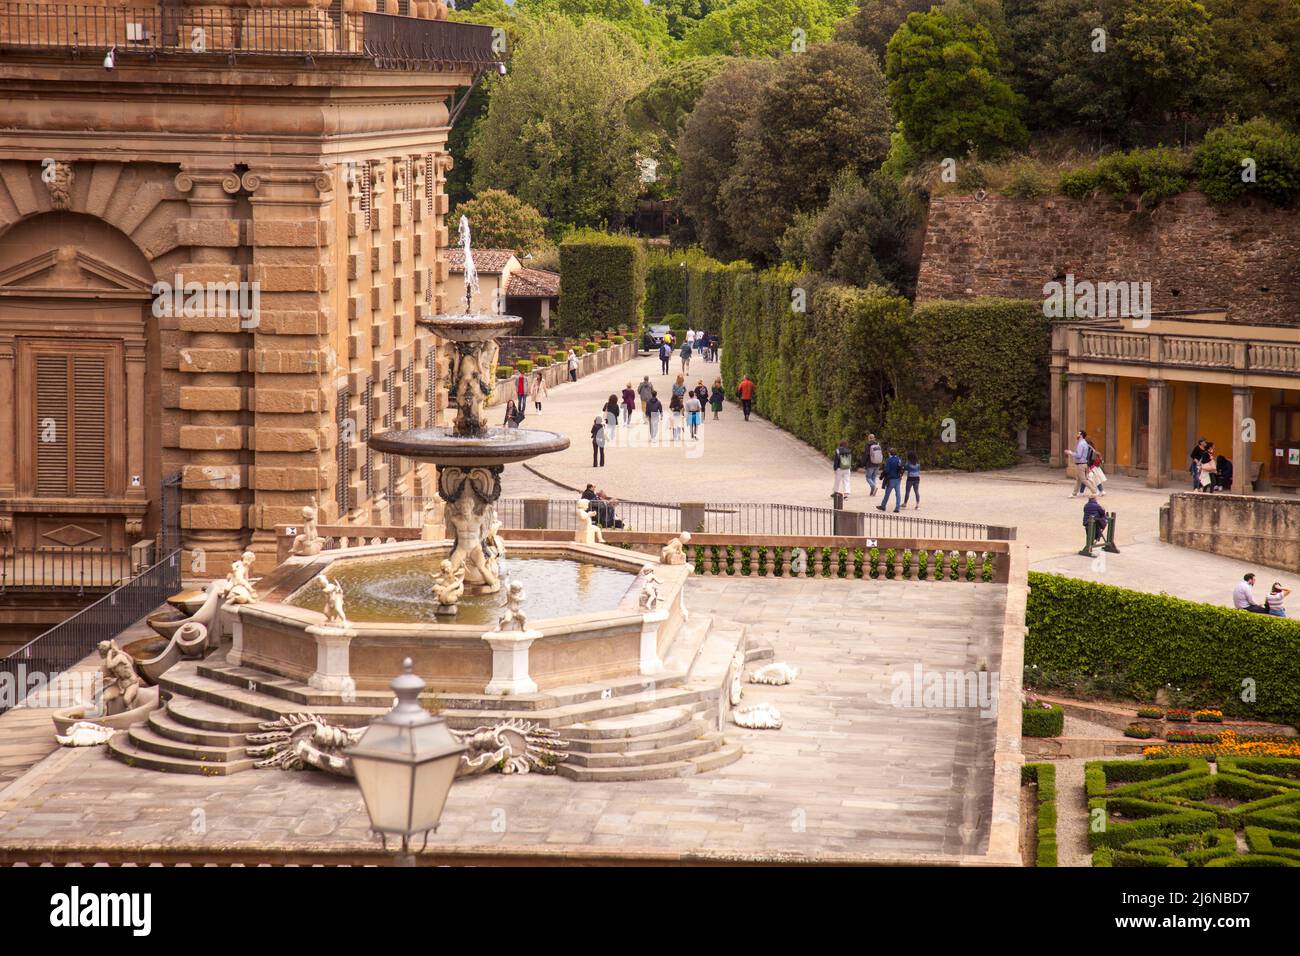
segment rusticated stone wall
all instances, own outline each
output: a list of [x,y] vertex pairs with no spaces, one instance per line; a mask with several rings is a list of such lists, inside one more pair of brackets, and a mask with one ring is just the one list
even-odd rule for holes
[[1262,599],[1268,592],[1272,580],[1258,564],[1295,573],[1300,571],[1300,499],[1291,498],[1192,493],[1173,494],[1161,514],[1161,539],[1169,543],[1239,559],[1244,563],[1242,571],[1257,570],[1256,595]]
[[1187,192],[1158,203],[1152,210],[1139,209],[1136,199],[1120,201],[1107,196],[1077,201],[1060,195],[1029,201],[990,195],[981,200],[971,196],[943,196],[931,200],[917,293],[917,301],[987,296],[1039,299],[1045,283],[1072,273],[1076,280],[1150,282],[1156,311],[1227,307],[1232,320],[1276,324],[1300,323],[1300,207],[1280,208],[1258,199],[1218,206],[1199,193]]

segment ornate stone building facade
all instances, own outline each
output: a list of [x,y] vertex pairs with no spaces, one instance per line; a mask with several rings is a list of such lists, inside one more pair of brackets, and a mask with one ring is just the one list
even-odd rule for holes
[[[325,521],[387,520],[394,499],[430,491],[424,475],[366,450],[371,433],[432,422],[441,360],[434,341],[415,326],[418,313],[442,310],[446,145],[455,95],[499,59],[488,28],[413,17],[299,7],[109,7],[0,3],[0,449],[0,527],[14,547],[124,547],[159,530],[163,481],[179,473],[181,540],[190,572],[223,569],[244,547],[273,554],[275,525],[296,522],[307,499],[317,498]],[[446,15],[438,4],[404,5],[401,12]]]

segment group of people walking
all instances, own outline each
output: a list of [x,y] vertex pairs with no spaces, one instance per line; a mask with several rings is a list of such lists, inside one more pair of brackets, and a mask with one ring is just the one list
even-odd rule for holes
[[[706,332],[699,332],[688,330],[678,352],[681,364],[681,372],[685,374],[689,373],[691,360],[698,353],[705,362],[717,362],[719,341],[717,336]],[[670,333],[666,333],[659,347],[658,354],[660,361],[662,374],[670,374],[670,364],[675,347]]]
[[[647,374],[637,386],[629,381],[620,394],[611,394],[591,426],[593,467],[603,467],[605,463],[605,448],[616,443],[620,427],[629,430],[634,426],[647,425],[650,444],[658,444],[666,410],[657,390]],[[708,409],[712,410],[714,420],[719,420],[726,396],[720,378],[715,378],[712,387],[706,385],[703,379],[699,379],[694,387],[687,387],[685,374],[679,374],[671,387],[667,410],[669,437],[672,443],[682,443],[688,431],[691,439],[697,440]]]
[[[879,486],[884,488],[884,496],[877,510],[886,511],[892,494],[895,514],[915,497],[915,508],[919,509],[921,468],[916,451],[907,452],[905,461],[892,446],[887,453],[874,434],[868,434],[866,443],[863,466],[870,493],[874,497]],[[834,478],[833,494],[848,499],[851,489],[851,475],[855,468],[855,457],[848,439],[844,437],[831,455]],[[905,498],[900,492],[905,477]]]

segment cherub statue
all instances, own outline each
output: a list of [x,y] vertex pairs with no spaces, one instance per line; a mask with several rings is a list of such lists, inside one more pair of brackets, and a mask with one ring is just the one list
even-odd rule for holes
[[442,540],[445,536],[445,530],[442,518],[442,510],[439,499],[431,498],[423,506],[421,539],[427,541]]
[[578,525],[575,535],[575,542],[582,544],[604,543],[603,536],[599,527],[594,524],[591,513],[588,509],[589,502],[584,499],[578,499],[576,507]]
[[85,716],[109,716],[132,709],[135,705],[142,682],[136,671],[133,659],[112,640],[105,640],[96,645],[104,661],[102,668],[104,688],[100,696],[96,713]]
[[319,536],[317,528],[317,501],[313,495],[310,505],[302,509],[303,526],[299,534],[295,536],[291,550],[292,555],[305,556],[311,556],[317,554],[323,549],[324,539]]
[[527,619],[522,610],[522,604],[526,597],[522,584],[518,582],[510,582],[507,588],[506,607],[498,622],[497,631],[513,630],[522,631],[527,630]]
[[451,560],[445,559],[441,561],[439,573],[433,576],[433,592],[438,602],[437,613],[452,614],[456,613],[456,606],[464,592],[464,580],[465,572],[463,567],[453,567]]
[[238,604],[248,604],[258,600],[258,596],[252,585],[248,573],[256,558],[255,552],[245,551],[239,560],[232,563],[232,568],[227,580],[226,600]]
[[661,551],[661,563],[668,565],[681,565],[686,563],[685,547],[691,541],[691,534],[684,530],[679,536],[669,541]]
[[493,507],[489,505],[487,510],[486,523],[488,530],[485,544],[488,557],[492,560],[501,561],[505,556],[505,543],[500,533],[503,526],[503,522],[499,518]]
[[642,583],[639,595],[639,607],[644,610],[652,611],[657,608],[661,600],[660,588],[664,582],[654,574],[653,569],[647,565],[640,573]]
[[346,629],[349,625],[344,609],[344,600],[343,589],[338,583],[330,581],[323,571],[316,576],[315,580],[326,596],[326,605],[324,613],[328,625]]

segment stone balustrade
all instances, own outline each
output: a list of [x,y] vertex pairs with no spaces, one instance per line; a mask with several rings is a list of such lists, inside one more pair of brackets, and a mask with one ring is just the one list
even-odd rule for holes
[[[1082,358],[1108,361],[1142,363],[1156,362],[1169,366],[1245,371],[1254,370],[1300,375],[1300,346],[1284,343],[1241,343],[1233,339],[1149,334],[1138,332],[1085,331],[1081,334]],[[1240,351],[1237,346],[1245,344],[1246,348]],[[1244,365],[1238,364],[1244,353]]]

